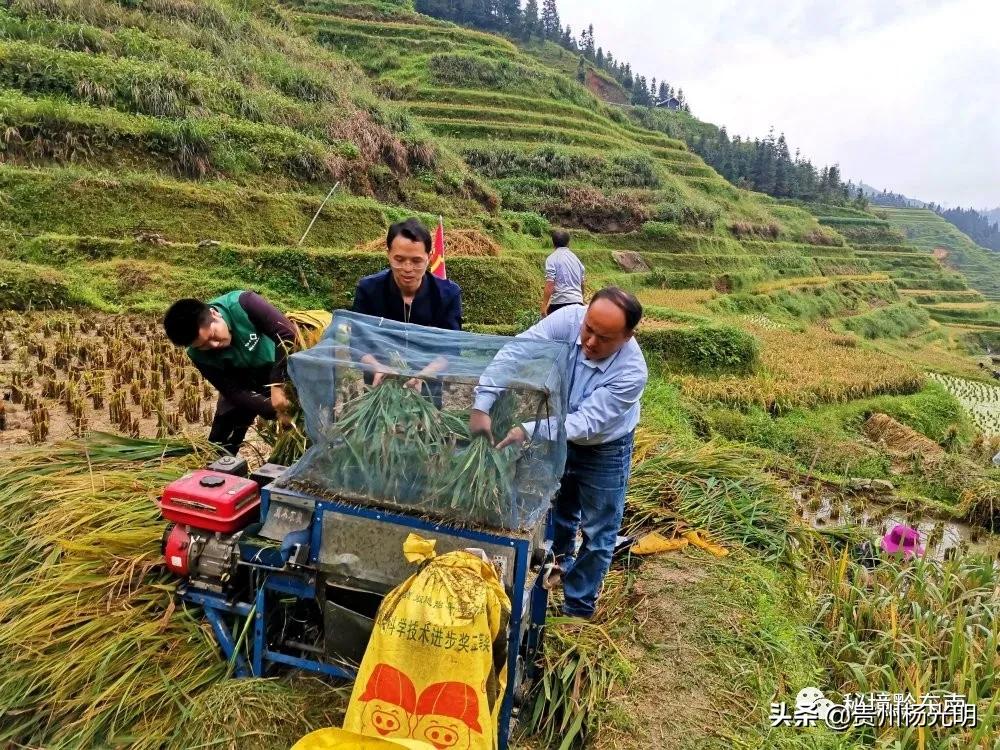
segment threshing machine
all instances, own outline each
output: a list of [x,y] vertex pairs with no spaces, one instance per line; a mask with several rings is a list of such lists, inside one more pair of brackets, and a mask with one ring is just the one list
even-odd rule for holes
[[[161,500],[162,513],[171,523],[163,536],[167,568],[184,579],[179,589],[181,600],[202,607],[224,655],[238,676],[265,676],[289,667],[351,681],[363,656],[382,597],[416,571],[402,556],[402,544],[410,532],[435,540],[437,553],[470,548],[481,549],[496,567],[512,604],[507,640],[508,683],[497,729],[503,749],[532,678],[548,605],[544,577],[552,561],[549,507],[565,463],[566,362],[569,348],[559,343],[429,329],[338,311],[319,344],[291,357],[289,366],[312,445],[291,468],[268,464],[248,476],[246,462],[228,456],[167,486]],[[492,414],[496,436],[513,424],[526,424],[530,438],[525,445],[485,454],[492,463],[476,475],[467,415],[474,404]],[[399,388],[403,382],[424,401],[417,408],[386,416],[371,401],[378,388]],[[402,405],[413,404],[411,394],[377,394]],[[373,369],[390,369],[389,378],[373,388]]]

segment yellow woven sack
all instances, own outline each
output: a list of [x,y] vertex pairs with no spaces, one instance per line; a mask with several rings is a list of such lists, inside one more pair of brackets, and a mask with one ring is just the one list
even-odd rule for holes
[[311,733],[301,738],[290,750],[399,750],[404,747],[413,750],[435,750],[434,745],[410,739],[390,739],[386,740],[368,737],[337,728],[324,728]]
[[497,722],[507,679],[506,633],[511,605],[493,565],[472,554],[461,550],[436,557],[433,542],[411,534],[403,545],[407,560],[423,564],[420,570],[386,596],[376,617],[375,628],[361,664],[344,721],[344,729],[364,735],[386,739],[409,738],[431,744],[437,750],[494,750],[497,746]]

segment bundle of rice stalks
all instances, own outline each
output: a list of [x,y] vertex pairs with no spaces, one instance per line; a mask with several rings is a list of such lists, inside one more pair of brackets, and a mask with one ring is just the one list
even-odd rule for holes
[[508,389],[497,399],[490,410],[491,422],[491,430],[494,442],[500,442],[514,426],[516,422],[518,404],[516,392]]
[[289,414],[291,421],[287,427],[277,421],[271,420],[258,419],[255,428],[259,437],[271,448],[270,453],[267,458],[268,462],[285,466],[289,466],[293,464],[302,456],[309,446],[310,442],[304,431],[304,418],[300,409],[296,408]]
[[344,405],[337,427],[344,440],[340,449],[330,453],[333,474],[348,487],[391,500],[411,501],[425,475],[432,474],[453,451],[455,439],[448,430],[440,412],[429,399],[404,386],[402,377],[391,377]]
[[918,432],[883,413],[873,413],[866,421],[863,426],[863,432],[867,438],[874,442],[883,444],[888,452],[899,457],[917,456],[925,462],[932,462],[944,455],[944,450],[937,443]]
[[389,376],[377,387],[369,389],[360,396],[344,404],[342,413],[337,425],[340,432],[350,438],[373,437],[385,439],[394,436],[406,437],[411,430],[430,441],[442,441],[447,438],[447,433],[441,424],[439,413],[431,401],[411,389],[404,387],[402,377]]
[[0,678],[0,741],[52,748],[123,745],[140,748],[163,748],[178,728],[188,697],[226,674],[208,628],[184,611],[173,612],[173,583],[159,572],[162,521],[154,501],[163,485],[204,460],[202,455],[163,460],[165,454],[191,451],[193,446],[157,441],[137,441],[98,435],[92,440],[12,453],[0,471],[0,510],[7,532],[0,537],[0,652],[5,666]]
[[433,509],[449,508],[453,514],[475,524],[510,526],[516,520],[511,517],[511,499],[515,497],[514,478],[520,447],[513,444],[497,450],[485,436],[480,435],[472,438],[468,447],[453,452],[443,475],[432,477],[430,481],[433,491]]
[[955,509],[956,517],[963,518],[974,524],[981,526],[995,532],[1000,522],[1000,481],[989,477],[983,477],[978,479],[973,479],[962,493],[958,504]]
[[305,734],[316,729],[340,725],[350,696],[350,687],[334,687],[316,678],[299,677],[287,682],[271,679],[224,680],[214,684],[193,698],[173,746],[180,748],[217,748],[221,750],[240,750],[251,747],[261,750],[286,750]]
[[[502,248],[489,236],[476,229],[451,229],[446,234],[446,256],[499,256]],[[382,238],[359,245],[357,249],[372,252],[385,252],[385,242]]]
[[634,577],[620,570],[612,570],[606,578],[603,593],[593,620],[586,622],[550,615],[547,621],[540,679],[536,686],[533,702],[529,701],[522,714],[526,719],[526,730],[547,747],[569,748],[582,746],[599,730],[603,714],[613,703],[617,686],[627,679],[634,668],[616,643],[626,640],[639,625],[636,614],[641,598],[634,586]]
[[[488,437],[469,435],[467,411],[442,411],[428,398],[404,386],[405,376],[388,376],[378,387],[368,388],[342,406],[340,416],[323,448],[299,466],[290,482],[310,492],[329,493],[426,511],[430,515],[476,525],[516,527],[517,519],[515,477],[523,446],[510,445],[498,451]],[[498,400],[493,410],[495,435],[502,439],[516,420],[517,395],[509,392]]]
[[631,533],[646,528],[683,521],[692,526],[708,530],[715,540],[727,545],[746,545],[756,547],[770,556],[780,556],[786,549],[792,505],[789,495],[777,481],[762,472],[754,460],[739,448],[707,442],[696,447],[674,446],[646,460],[633,470],[628,492],[624,527]]
[[636,428],[633,441],[632,464],[633,469],[642,463],[660,450],[666,444],[667,440],[666,436],[649,428],[640,425]]

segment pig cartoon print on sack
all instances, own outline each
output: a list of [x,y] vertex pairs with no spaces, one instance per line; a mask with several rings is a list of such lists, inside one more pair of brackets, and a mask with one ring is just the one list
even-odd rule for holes
[[468,750],[472,745],[472,731],[482,735],[482,729],[479,723],[479,696],[471,686],[461,682],[449,681],[431,684],[422,691],[417,703],[412,738],[430,743],[438,750]]
[[362,717],[362,723],[365,728],[373,731],[364,733],[387,738],[395,737],[402,738],[410,737],[411,729],[410,723],[416,709],[416,690],[410,678],[404,673],[388,664],[381,663],[376,665],[370,676],[364,693],[359,700],[366,703]]

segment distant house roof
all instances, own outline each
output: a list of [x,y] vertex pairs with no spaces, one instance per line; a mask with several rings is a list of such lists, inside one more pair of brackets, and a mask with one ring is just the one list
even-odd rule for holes
[[667,108],[673,110],[680,109],[680,101],[674,97],[670,97],[665,99],[659,100],[656,102],[655,106],[659,108]]

